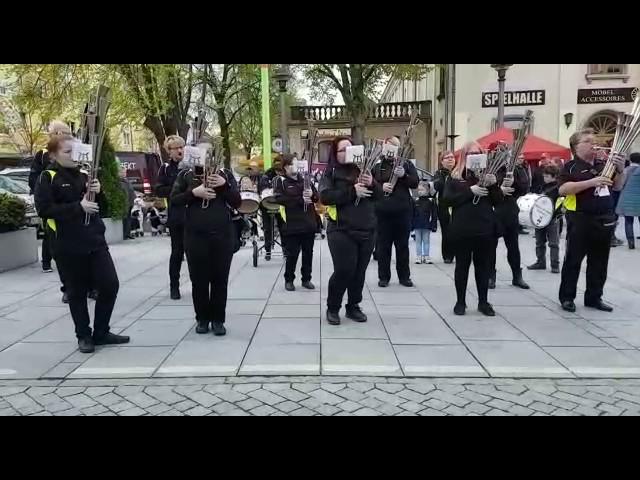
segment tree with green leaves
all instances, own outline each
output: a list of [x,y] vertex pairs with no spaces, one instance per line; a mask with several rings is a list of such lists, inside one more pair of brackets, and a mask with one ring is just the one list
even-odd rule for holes
[[312,92],[316,97],[327,100],[330,92],[337,90],[341,95],[351,120],[352,134],[355,143],[362,143],[364,139],[366,124],[369,112],[369,100],[377,100],[381,88],[390,77],[405,79],[421,79],[433,68],[433,64],[308,64],[301,66],[305,77],[309,81]]

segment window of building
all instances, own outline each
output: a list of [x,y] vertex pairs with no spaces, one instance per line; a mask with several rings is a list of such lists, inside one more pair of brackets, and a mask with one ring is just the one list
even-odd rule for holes
[[127,131],[123,131],[123,143],[128,146],[132,145],[132,142],[131,133]]
[[617,127],[618,117],[616,112],[610,111],[602,111],[595,114],[586,122],[585,127],[588,128],[592,128],[595,132],[596,141],[599,145],[607,147],[611,145],[613,141]]
[[588,68],[586,77],[588,82],[590,83],[594,80],[605,79],[622,79],[625,83],[629,80],[628,68],[628,64],[588,64]]
[[6,87],[2,86],[0,86],[0,95],[6,95]]

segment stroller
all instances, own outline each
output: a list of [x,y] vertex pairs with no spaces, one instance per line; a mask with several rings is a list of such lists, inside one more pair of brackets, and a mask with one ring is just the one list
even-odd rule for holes
[[134,205],[131,212],[131,235],[135,237],[144,237],[144,219],[145,221],[144,203],[142,199],[136,198]]
[[155,204],[150,210],[148,216],[151,229],[152,236],[162,236],[167,230],[166,226],[168,217],[166,209],[162,208]]

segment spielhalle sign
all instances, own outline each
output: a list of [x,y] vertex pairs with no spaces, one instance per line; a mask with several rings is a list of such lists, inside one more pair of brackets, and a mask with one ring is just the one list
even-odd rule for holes
[[[528,90],[526,91],[517,91],[505,92],[504,98],[505,100],[505,107],[528,106],[540,106],[545,105],[546,99],[546,90]],[[482,108],[494,108],[498,107],[499,101],[499,92],[487,92],[482,94]]]

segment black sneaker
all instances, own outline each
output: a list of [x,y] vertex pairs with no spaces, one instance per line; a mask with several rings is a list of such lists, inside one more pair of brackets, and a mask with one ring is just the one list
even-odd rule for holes
[[285,290],[291,292],[296,290],[295,286],[294,286],[293,282],[285,282]]
[[490,303],[486,302],[487,303],[480,303],[478,306],[478,311],[484,315],[488,317],[495,317],[496,315],[495,311]]
[[387,280],[379,280],[378,285],[379,287],[383,288],[387,288],[389,285],[389,281]]
[[552,266],[551,272],[554,274],[560,274],[560,270],[559,266]]
[[212,326],[211,330],[215,336],[225,336],[227,332],[225,327],[223,323],[221,322],[212,322]]
[[444,263],[447,264],[451,264],[453,263],[453,259],[444,259]]
[[401,280],[399,281],[400,285],[410,288],[415,286],[411,279],[406,279],[408,280]]
[[512,281],[512,285],[516,287],[518,287],[522,289],[529,290],[530,286],[525,282],[522,276],[521,272],[515,275]]
[[347,306],[346,309],[346,317],[358,323],[365,323],[368,321],[368,317],[364,313],[359,306]]
[[341,319],[339,313],[340,312],[333,312],[328,310],[326,316],[327,314],[327,320],[330,325],[337,326],[341,324]]
[[465,304],[457,303],[454,307],[454,314],[458,316],[464,316],[466,313],[466,306]]
[[95,351],[95,345],[93,339],[90,337],[83,337],[85,338],[80,338],[78,341],[78,347],[80,352],[83,353],[87,354],[94,353]]
[[302,282],[302,287],[308,290],[315,290],[315,285],[310,281],[306,281],[308,282]]
[[67,292],[64,292],[62,298],[62,303],[67,304],[69,304],[69,296]]
[[198,322],[198,323],[195,330],[197,334],[201,335],[209,333],[209,322]]
[[271,253],[267,253],[265,256],[265,261],[271,261]]
[[574,302],[572,301],[562,301],[561,304],[562,309],[570,313],[575,313],[576,311],[576,306]]
[[546,270],[546,264],[545,264],[537,262],[532,265],[528,266],[527,269],[532,271],[545,270]]
[[175,288],[171,288],[170,294],[170,298],[173,300],[180,300],[181,298],[181,296],[180,291],[178,287],[173,287]]
[[601,300],[594,302],[585,302],[585,307],[595,309],[601,311],[610,313],[614,311],[613,307],[605,303]]
[[43,273],[52,273],[53,271],[52,266],[48,264],[44,264],[43,263],[42,268]]
[[101,337],[95,337],[94,335],[93,341],[95,345],[114,345],[127,344],[131,341],[129,336],[118,335],[110,332],[105,335]]

